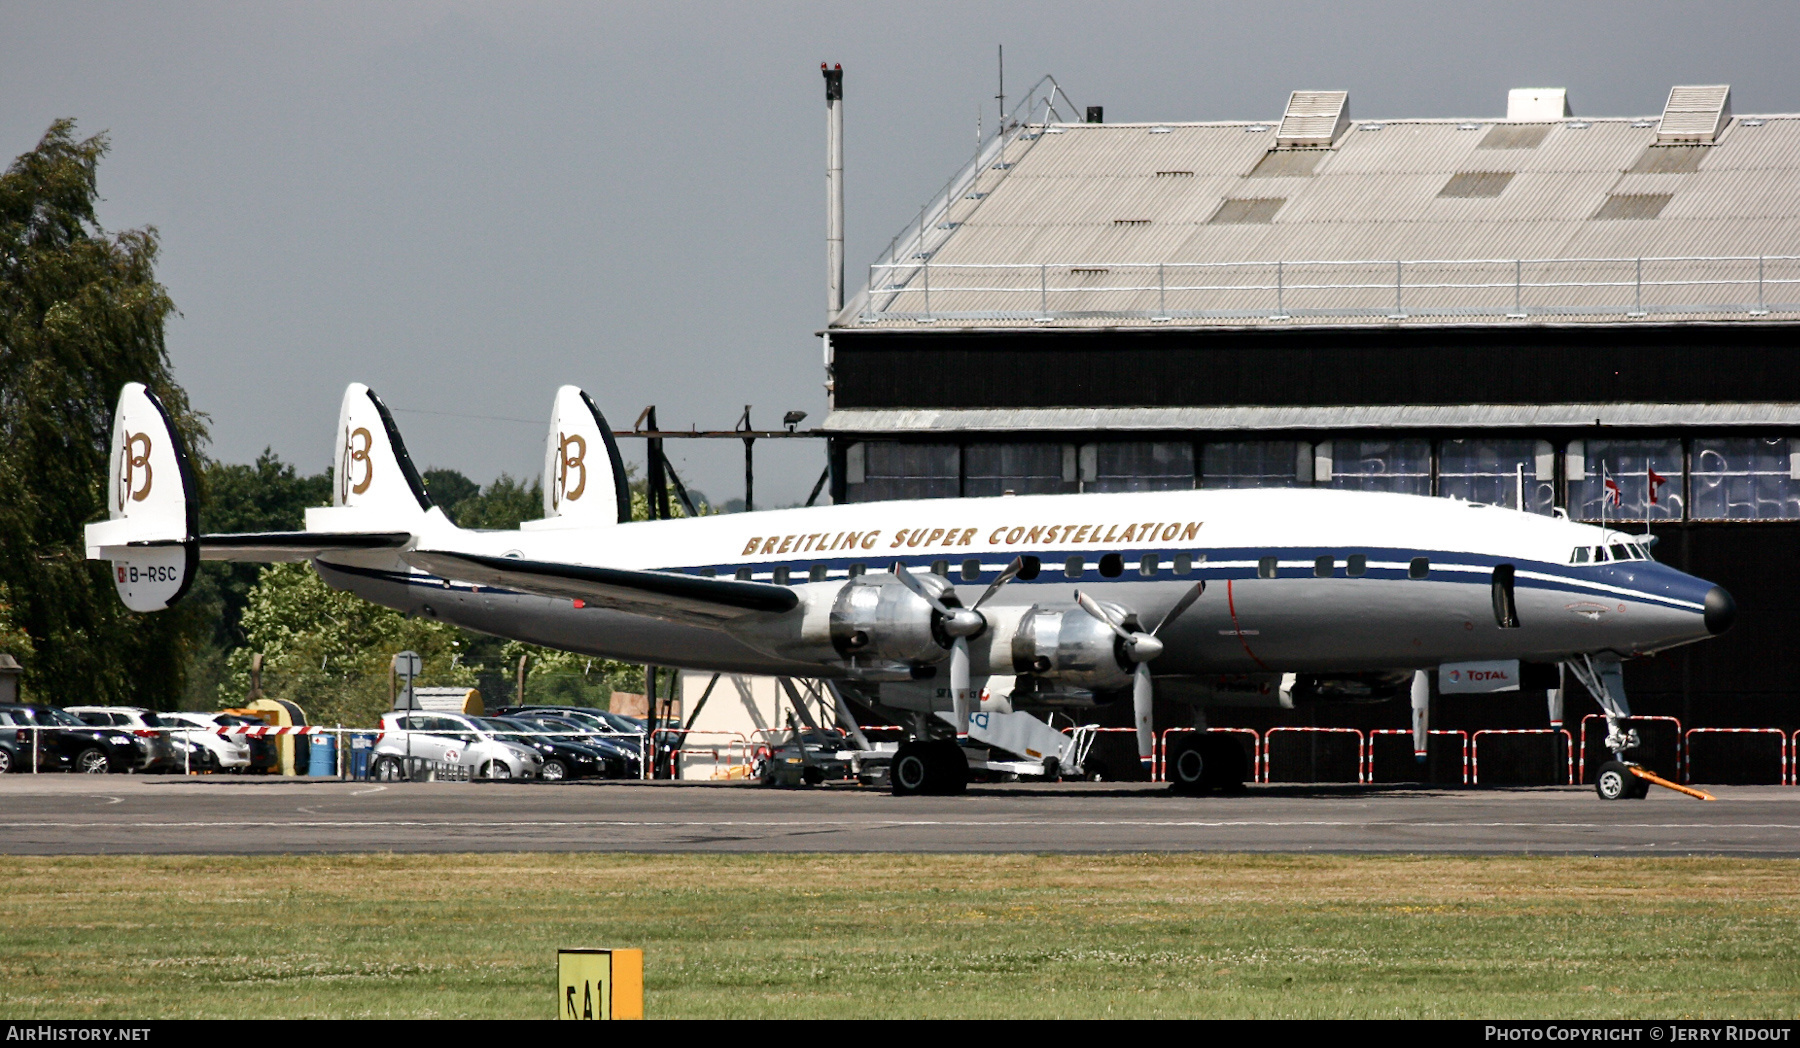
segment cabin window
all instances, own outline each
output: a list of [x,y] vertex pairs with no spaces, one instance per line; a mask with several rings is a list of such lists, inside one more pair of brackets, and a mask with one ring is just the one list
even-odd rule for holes
[[1334,574],[1335,562],[1331,556],[1321,556],[1315,559],[1314,568],[1314,576],[1320,578],[1329,578]]
[[735,575],[736,579],[743,581],[749,581],[752,577],[752,568],[745,566],[736,570]]
[[1182,553],[1176,555],[1173,559],[1172,570],[1175,575],[1187,575],[1192,571],[1193,559],[1192,554]]
[[1278,567],[1278,559],[1274,557],[1264,557],[1259,560],[1258,567],[1258,577],[1265,579],[1273,579],[1277,577]]
[[1414,580],[1421,580],[1427,578],[1429,573],[1429,560],[1425,557],[1418,557],[1412,559],[1409,565],[1408,578]]
[[826,580],[828,571],[827,565],[823,564],[813,564],[808,575],[811,582],[821,582]]
[[1570,561],[1573,564],[1584,564],[1590,562],[1590,549],[1585,546],[1580,546],[1573,549]]
[[961,578],[965,581],[972,582],[979,579],[981,572],[980,562],[976,559],[968,559],[961,564]]
[[1139,564],[1139,575],[1149,577],[1156,575],[1160,567],[1158,555],[1154,554],[1147,554],[1141,557]]
[[866,571],[866,566],[862,563],[853,563],[849,566],[847,576],[852,578],[862,576]]
[[699,574],[703,577],[716,577],[717,572],[715,568],[707,567],[699,570]]
[[1351,577],[1360,577],[1366,574],[1367,568],[1367,557],[1363,554],[1354,554],[1347,557],[1346,564],[1346,574]]
[[776,567],[773,571],[773,582],[777,585],[788,585],[790,580],[790,570],[786,565]]
[[1122,575],[1124,570],[1123,559],[1119,553],[1108,553],[1101,557],[1098,564],[1099,571],[1102,576],[1108,578],[1116,578]]
[[948,577],[949,571],[949,562],[946,560],[938,560],[933,562],[930,568],[930,573],[938,575],[941,577]]
[[1020,558],[1022,563],[1017,578],[1021,580],[1030,581],[1037,577],[1041,569],[1041,560],[1035,556],[1027,555]]
[[1065,563],[1065,576],[1072,579],[1081,577],[1084,569],[1084,559],[1080,556],[1070,556]]

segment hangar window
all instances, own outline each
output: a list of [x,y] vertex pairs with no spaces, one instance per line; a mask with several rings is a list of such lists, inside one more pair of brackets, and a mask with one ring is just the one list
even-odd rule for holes
[[1207,224],[1271,224],[1276,214],[1286,202],[1286,198],[1224,199]]
[[1156,575],[1159,569],[1159,557],[1155,554],[1146,554],[1141,557],[1139,564],[1139,575],[1147,577]]
[[1315,559],[1314,568],[1314,576],[1320,578],[1329,578],[1334,574],[1335,568],[1334,558],[1330,556],[1320,556]]
[[[1684,517],[1685,504],[1683,466],[1683,451],[1680,440],[1591,440],[1570,443],[1568,484],[1571,515],[1589,521],[1678,520]],[[1616,492],[1607,486],[1609,480],[1616,488]],[[1654,502],[1648,497],[1654,488]]]
[[848,500],[853,502],[958,497],[961,489],[961,450],[956,444],[917,444],[886,441],[872,441],[854,445],[846,451],[846,488]]
[[969,497],[992,497],[1011,491],[1019,495],[1076,491],[1074,446],[1052,443],[995,444],[970,444],[964,451],[964,494]]
[[1192,571],[1193,559],[1191,554],[1182,553],[1174,556],[1172,564],[1172,572],[1177,575],[1187,575]]
[[1429,495],[1431,487],[1431,443],[1424,439],[1371,440],[1340,439],[1320,444],[1314,458],[1318,468],[1317,479],[1333,488],[1393,492],[1406,494]]
[[1408,575],[1409,579],[1418,580],[1427,578],[1429,574],[1429,560],[1425,557],[1418,557],[1412,559],[1409,565]]
[[1246,177],[1254,178],[1271,177],[1311,177],[1320,160],[1327,154],[1328,150],[1318,149],[1299,150],[1284,149],[1267,152],[1258,162]]
[[1311,444],[1292,441],[1211,442],[1202,447],[1199,487],[1214,489],[1286,487],[1311,484],[1313,468]]
[[1083,492],[1106,492],[1192,489],[1195,485],[1194,451],[1191,442],[1114,442],[1091,444],[1081,448],[1080,474]]
[[1366,574],[1367,568],[1367,557],[1363,554],[1351,554],[1346,561],[1346,574],[1351,577],[1360,577]]
[[1551,125],[1547,124],[1495,124],[1483,138],[1476,149],[1534,149],[1543,142]]
[[1072,579],[1081,577],[1084,569],[1084,559],[1080,556],[1070,556],[1065,563],[1065,576]]
[[1655,219],[1672,198],[1672,194],[1610,194],[1599,209],[1591,216],[1593,220],[1642,220]]
[[1691,517],[1696,519],[1738,520],[1800,519],[1800,441],[1783,438],[1696,438],[1691,447]]
[[828,570],[827,564],[815,564],[811,566],[809,574],[809,580],[813,582],[821,582],[827,580]]
[[1500,196],[1514,176],[1514,172],[1460,172],[1452,175],[1436,196],[1442,198],[1491,198]]
[[1101,557],[1098,564],[1099,573],[1105,578],[1116,578],[1122,575],[1124,570],[1123,557],[1117,553],[1108,553]]
[[1438,460],[1438,495],[1479,503],[1518,509],[1521,476],[1523,480],[1525,509],[1533,513],[1550,514],[1555,501],[1554,468],[1554,448],[1547,441],[1493,439],[1457,439],[1440,442]]
[[1691,173],[1698,171],[1700,164],[1712,147],[1704,145],[1650,145],[1645,148],[1628,172],[1635,174]]
[[1263,557],[1258,561],[1258,577],[1264,579],[1273,579],[1277,577],[1278,569],[1278,559],[1274,557]]

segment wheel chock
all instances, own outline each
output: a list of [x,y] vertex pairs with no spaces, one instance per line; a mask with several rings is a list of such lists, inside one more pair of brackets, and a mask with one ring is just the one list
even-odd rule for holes
[[1634,775],[1649,782],[1704,801],[1714,801],[1718,798],[1703,791],[1667,780],[1641,767],[1634,765],[1627,765],[1629,771]]

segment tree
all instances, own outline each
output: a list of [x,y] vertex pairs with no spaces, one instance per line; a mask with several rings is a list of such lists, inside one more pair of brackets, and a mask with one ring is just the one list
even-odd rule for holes
[[125,382],[143,382],[163,401],[191,453],[199,454],[206,431],[171,374],[163,327],[175,306],[154,275],[158,236],[152,226],[108,235],[95,218],[98,162],[108,149],[104,135],[76,140],[73,120],[58,120],[33,150],[17,158],[0,177],[0,492],[0,580],[11,594],[13,622],[32,639],[24,683],[50,702],[131,702],[167,709],[180,693],[185,662],[205,624],[191,605],[151,615],[132,615],[118,600],[106,566],[85,561],[82,525],[106,516],[104,495],[114,403]]
[[[330,472],[301,477],[292,464],[284,463],[267,447],[252,465],[226,464],[208,460],[204,469],[206,496],[201,507],[201,528],[204,533],[254,532],[303,529],[305,508],[330,504]],[[202,566],[209,585],[197,585],[188,599],[204,604],[210,597],[217,607],[212,643],[227,650],[245,642],[239,621],[249,592],[257,581],[261,566],[247,563],[209,563]]]

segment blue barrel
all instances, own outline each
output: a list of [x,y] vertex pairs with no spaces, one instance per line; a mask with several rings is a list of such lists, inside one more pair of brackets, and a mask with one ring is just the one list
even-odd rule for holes
[[327,735],[310,736],[308,775],[318,777],[336,776],[337,772],[336,763],[336,749],[333,738]]
[[350,777],[357,780],[367,780],[369,772],[369,768],[376,739],[375,734],[365,733],[357,733],[350,736],[351,743],[350,764]]

